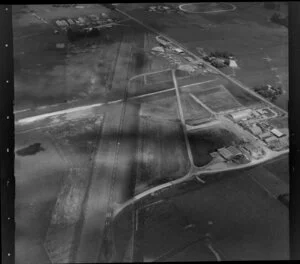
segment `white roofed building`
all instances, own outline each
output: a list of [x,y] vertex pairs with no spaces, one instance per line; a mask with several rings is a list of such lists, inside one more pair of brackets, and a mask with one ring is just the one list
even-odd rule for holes
[[231,118],[235,120],[236,121],[241,120],[241,119],[249,117],[251,115],[252,111],[251,109],[247,109],[245,110],[244,110],[236,112],[230,114]]
[[284,134],[280,131],[277,129],[275,128],[271,130],[271,133],[275,135],[275,136],[279,138],[284,136],[286,134]]

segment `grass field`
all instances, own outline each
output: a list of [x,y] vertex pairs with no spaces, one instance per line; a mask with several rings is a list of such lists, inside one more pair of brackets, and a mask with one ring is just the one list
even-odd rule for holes
[[219,126],[217,127],[213,127],[204,129],[194,132],[188,134],[188,138],[190,143],[194,161],[195,165],[199,167],[203,166],[209,163],[212,159],[209,154],[215,151],[219,148],[231,146],[233,142],[239,144],[241,141],[236,134],[231,131],[225,129],[225,128]]
[[208,111],[202,106],[198,103],[188,94],[182,94],[181,97],[181,102],[183,110],[184,117],[186,121],[194,120],[198,120],[201,121],[201,119],[206,119],[211,117],[212,116],[210,112]]
[[15,200],[15,219],[16,223],[15,244],[15,263],[21,264],[25,262],[30,263],[37,261],[41,263],[51,263],[47,254],[43,246],[44,239],[51,219],[52,210],[56,202],[57,196],[60,190],[61,184],[68,171],[68,164],[64,162],[52,141],[43,133],[37,132],[20,135],[16,137],[15,144],[16,149],[22,148],[39,141],[45,150],[34,155],[21,157],[16,154],[15,161],[16,195]]
[[[43,150],[32,156],[16,157],[16,175],[22,177],[23,181],[17,182],[18,194],[22,198],[24,193],[18,189],[25,189],[24,184],[33,177],[29,175],[36,175],[38,178],[30,184],[31,192],[35,196],[35,189],[41,194],[36,197],[36,205],[30,204],[34,210],[28,217],[36,217],[40,223],[34,224],[34,218],[27,221],[28,227],[32,230],[33,226],[38,226],[36,235],[42,236],[36,241],[31,241],[31,235],[26,237],[29,246],[34,243],[43,247],[44,241],[50,258],[55,261],[68,261],[72,258],[73,240],[76,234],[81,215],[82,206],[87,189],[94,159],[94,152],[98,144],[103,117],[100,115],[94,116],[88,111],[84,114],[73,113],[61,115],[51,120],[52,126],[42,130],[38,130],[25,134],[19,134],[16,138],[16,149],[20,149],[19,142],[25,141],[21,144],[40,143]],[[36,248],[36,253],[33,252],[27,256],[29,263],[34,259],[47,264],[47,260],[43,261],[40,249]],[[17,253],[17,259],[24,258],[22,250],[26,250],[27,246],[23,245]],[[20,207],[20,217],[27,219],[26,213],[22,212],[28,206],[23,204]],[[24,224],[21,220],[17,220],[17,228],[23,228]],[[46,215],[47,219],[41,221]],[[17,234],[16,241],[20,238]],[[52,186],[55,182],[56,186]]]
[[[179,209],[188,219],[191,223],[195,224],[198,232],[203,233],[210,232],[212,236],[212,241],[215,248],[223,253],[225,260],[265,260],[288,259],[289,255],[289,235],[288,211],[285,206],[272,197],[264,190],[247,176],[247,171],[244,172],[226,173],[229,177],[224,176],[224,180],[214,183],[194,192],[189,192],[184,195],[174,198]],[[211,221],[212,225],[207,224]]]
[[178,122],[163,120],[155,120],[155,118],[145,118],[141,117],[140,119],[138,156],[136,190],[136,194],[141,192],[149,188],[180,177],[184,176],[187,171],[188,166],[188,162],[186,149],[181,128]]
[[[210,232],[212,245],[221,255],[222,260],[230,261],[239,260],[281,260],[289,258],[288,209],[276,199],[272,197],[262,188],[248,176],[253,170],[248,170],[222,173],[221,177],[214,178],[214,174],[209,176],[210,180],[204,185],[200,185],[193,181],[186,182],[184,188],[177,186],[164,192],[153,201],[162,201],[139,212],[139,230],[141,234],[136,244],[144,256],[144,261],[154,261],[158,257],[170,251],[169,257],[163,261],[191,261],[214,260],[201,240],[196,243],[188,243]],[[115,232],[118,249],[129,248],[130,239],[129,233],[134,227],[132,223],[132,207],[126,209],[117,219]],[[189,229],[183,229],[189,224],[194,225]],[[137,208],[148,203],[143,202]],[[254,170],[260,170],[259,166]]]
[[228,110],[240,107],[242,106],[226,89],[223,85],[222,85],[212,88],[199,92],[198,91],[193,93],[197,98],[211,109],[216,112],[219,112]]

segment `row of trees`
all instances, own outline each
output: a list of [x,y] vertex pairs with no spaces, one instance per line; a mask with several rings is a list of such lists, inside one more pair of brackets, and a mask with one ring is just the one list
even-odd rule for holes
[[284,17],[280,17],[282,16],[278,13],[274,13],[271,17],[270,20],[274,23],[285,26],[286,27],[288,27],[288,16]]
[[211,52],[209,56],[211,57],[215,57],[220,58],[229,59],[229,58],[234,56],[233,54],[227,51],[213,51],[215,52]]
[[279,10],[280,8],[280,3],[270,2],[264,2],[264,8],[272,10],[276,9],[274,10]]
[[278,96],[282,94],[282,87],[280,86],[274,87],[276,86],[265,85],[261,85],[259,86],[255,86],[253,89],[254,91],[267,99],[271,101],[275,101],[276,100]]
[[96,37],[100,36],[100,31],[98,29],[94,28],[90,31],[80,30],[74,30],[70,28],[68,28],[67,33],[68,40],[71,42],[73,42],[80,39],[88,37]]

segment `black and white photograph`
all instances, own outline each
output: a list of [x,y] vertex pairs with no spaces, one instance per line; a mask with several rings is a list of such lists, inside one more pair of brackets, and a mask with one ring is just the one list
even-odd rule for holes
[[289,216],[290,188],[289,155],[290,136],[289,123],[289,10],[287,2],[247,2],[97,3],[12,5],[14,102],[14,143],[15,211],[14,258],[16,264],[158,262],[290,260],[290,233]]

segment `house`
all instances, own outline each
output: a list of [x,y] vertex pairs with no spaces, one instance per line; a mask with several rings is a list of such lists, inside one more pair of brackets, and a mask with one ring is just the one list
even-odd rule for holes
[[278,138],[282,137],[286,134],[284,134],[277,129],[275,128],[271,130],[272,135],[273,134]]

